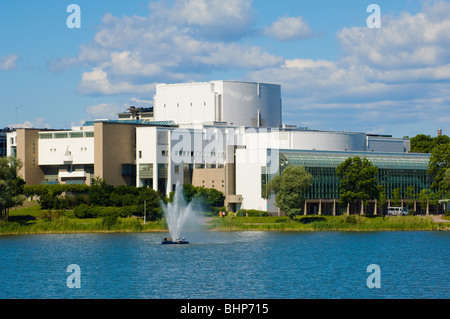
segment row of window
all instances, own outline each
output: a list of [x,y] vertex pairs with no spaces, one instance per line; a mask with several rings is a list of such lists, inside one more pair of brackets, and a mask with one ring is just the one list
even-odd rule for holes
[[[377,177],[378,181],[384,188],[387,198],[393,198],[393,193],[394,189],[400,189],[401,197],[403,198],[407,198],[407,188],[412,188],[413,193],[418,194],[423,189],[429,189],[431,185],[431,179],[428,175],[426,170],[408,170],[404,169],[400,170],[390,169],[379,169]],[[311,199],[328,199],[339,198],[339,180],[337,176],[335,168],[306,167],[305,169],[313,176],[313,183],[305,197]],[[270,175],[262,168],[261,179],[261,185],[264,186],[270,179]],[[262,186],[261,191],[264,190]]]
[[94,133],[93,131],[89,131],[87,132],[65,132],[45,133],[39,133],[39,139],[49,139],[56,138],[54,139],[74,138],[93,137],[94,137]]

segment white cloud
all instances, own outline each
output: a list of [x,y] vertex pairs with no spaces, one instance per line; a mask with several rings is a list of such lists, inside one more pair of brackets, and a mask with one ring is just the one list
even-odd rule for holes
[[5,125],[8,127],[13,128],[50,128],[50,125],[46,123],[45,119],[41,117],[37,118],[33,121],[28,121],[28,120],[22,123],[17,123]]
[[[269,53],[261,47],[236,41],[250,33],[253,22],[253,11],[249,0],[214,1],[198,0],[180,0],[175,2],[150,2],[149,6],[151,11],[148,17],[129,16],[117,17],[107,13],[103,18],[99,30],[91,42],[81,46],[77,57],[69,57],[49,63],[49,67],[55,71],[78,65],[88,66],[88,70],[83,72],[81,81],[78,87],[78,92],[91,95],[108,95],[126,93],[148,93],[154,89],[155,83],[166,82],[182,82],[203,80],[213,72],[223,72],[233,70],[253,70],[282,65],[283,58]],[[215,36],[208,36],[209,31]]]
[[91,120],[98,119],[116,119],[117,117],[116,113],[122,112],[125,110],[126,106],[124,105],[120,105],[116,103],[100,103],[102,104],[94,105],[90,106],[86,108],[86,112],[87,112],[89,117]]
[[125,93],[142,92],[148,92],[154,89],[154,84],[133,85],[127,82],[122,81],[115,83],[111,83],[108,78],[108,74],[100,67],[96,67],[90,72],[84,72],[82,75],[82,80],[78,87],[78,91],[83,94],[102,95],[109,95]]
[[345,28],[336,34],[344,55],[336,61],[297,59],[286,60],[283,65],[249,72],[248,78],[255,81],[268,81],[282,84],[283,93],[283,109],[290,121],[298,121],[300,125],[306,123],[321,123],[319,128],[327,129],[331,127],[335,129],[361,126],[361,131],[381,132],[401,135],[414,135],[411,131],[417,132],[418,126],[423,130],[435,131],[434,126],[443,126],[444,130],[450,131],[450,124],[445,125],[439,118],[447,117],[450,98],[450,24],[450,3],[434,2],[425,6],[421,13],[414,15],[403,13],[396,17],[383,15],[382,29],[370,29],[366,27]]
[[317,34],[312,31],[307,22],[303,21],[303,17],[281,17],[270,26],[265,28],[263,31],[263,34],[270,36],[280,41],[286,41],[301,40],[317,36]]
[[17,62],[18,62],[20,58],[18,55],[10,54],[0,58],[0,71],[5,71],[12,70],[17,68]]
[[[288,59],[273,54],[264,47],[247,44],[244,38],[256,34],[253,29],[255,17],[251,1],[238,0],[232,1],[179,0],[150,2],[150,14],[144,17],[104,15],[97,33],[91,42],[80,46],[79,54],[75,57],[68,57],[54,62],[55,70],[77,65],[85,67],[78,89],[81,94],[104,95],[127,93],[139,100],[149,100],[154,92],[154,83],[170,82],[203,81],[218,73],[230,71],[247,72],[243,79],[282,84],[284,118],[301,123],[323,123],[324,128],[344,129],[361,122],[361,131],[366,125],[372,132],[379,132],[381,128],[392,129],[417,126],[417,119],[424,119],[423,126],[438,122],[432,118],[442,118],[448,113],[450,66],[450,4],[443,1],[426,2],[421,13],[416,14],[404,13],[397,16],[382,15],[383,23],[381,29],[370,29],[366,27],[351,27],[340,30],[336,35],[343,55],[335,61],[296,58]],[[302,17],[289,17],[283,16],[264,29],[262,33],[280,41],[297,40],[317,36]],[[391,114],[403,114],[399,119]],[[434,113],[426,112],[432,109]]]
[[182,28],[187,27],[194,30],[195,33],[201,37],[211,40],[233,40],[241,38],[249,33],[255,19],[251,0],[229,0],[225,1],[219,0],[178,0],[169,8],[166,6],[168,1],[150,2],[151,16],[153,21],[160,21],[164,24],[176,25]]
[[[426,10],[415,15],[403,13],[397,18],[383,14],[383,26],[379,29],[371,29],[363,27],[344,28],[337,36],[340,46],[352,63],[365,64],[382,69],[399,68],[405,69],[410,68],[436,66],[450,62],[450,19],[450,5],[442,6],[440,1],[435,4],[442,10],[438,16],[435,12],[434,7],[428,7],[428,14]],[[445,19],[440,15],[445,12]]]

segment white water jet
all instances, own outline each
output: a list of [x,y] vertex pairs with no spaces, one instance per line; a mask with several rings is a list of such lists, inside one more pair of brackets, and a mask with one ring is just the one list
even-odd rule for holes
[[198,221],[198,217],[194,208],[194,202],[186,203],[183,194],[182,187],[178,182],[176,185],[174,197],[172,202],[167,203],[167,205],[162,205],[164,214],[166,217],[167,223],[172,240],[181,239],[181,233],[183,229],[187,226],[191,227],[195,227],[199,225]]

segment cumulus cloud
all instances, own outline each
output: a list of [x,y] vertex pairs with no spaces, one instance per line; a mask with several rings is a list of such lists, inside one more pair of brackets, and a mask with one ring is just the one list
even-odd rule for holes
[[179,0],[177,1],[168,1],[150,2],[149,7],[151,11],[152,20],[164,24],[171,23],[169,24],[187,28],[201,38],[211,40],[215,40],[219,39],[225,41],[235,40],[251,33],[251,27],[254,23],[255,19],[251,0],[230,0],[226,1],[218,0]]
[[125,105],[121,105],[117,103],[100,103],[102,104],[94,105],[90,106],[85,109],[88,114],[89,119],[93,120],[96,119],[116,119],[117,117],[116,113],[122,112],[124,111],[126,107]]
[[46,121],[44,118],[40,117],[38,118],[37,118],[33,121],[28,121],[28,120],[22,123],[20,123],[8,124],[7,127],[18,129],[16,128],[50,128],[50,125],[46,123]]
[[[341,57],[335,61],[300,59],[285,60],[284,65],[249,72],[248,78],[257,81],[268,81],[280,83],[283,89],[283,103],[284,117],[302,124],[313,123],[324,129],[334,128],[357,127],[356,123],[361,123],[361,131],[369,131],[378,133],[390,129],[390,133],[416,131],[419,119],[424,127],[444,124],[436,119],[446,117],[450,98],[450,19],[450,4],[442,1],[426,2],[422,11],[416,14],[402,13],[398,17],[383,15],[383,24],[381,29],[370,29],[366,27],[357,27],[345,28],[337,33],[337,39],[343,53]],[[448,123],[446,129],[450,131]]]
[[126,93],[147,92],[154,89],[154,84],[148,84],[134,85],[124,81],[120,81],[116,83],[111,83],[106,72],[100,67],[96,67],[90,72],[84,72],[82,75],[82,80],[78,87],[78,91],[83,94],[102,95],[108,95]]
[[303,17],[281,17],[270,26],[265,28],[263,31],[263,34],[270,36],[280,41],[286,41],[301,40],[317,36],[317,34],[309,27],[308,23],[303,20]]
[[[416,14],[402,13],[397,16],[383,15],[382,29],[370,29],[366,27],[347,27],[337,32],[336,36],[342,55],[334,61],[293,58],[287,59],[272,53],[266,48],[246,42],[246,37],[264,35],[278,41],[294,41],[318,36],[301,16],[292,17],[286,16],[281,17],[258,33],[253,28],[255,24],[255,13],[249,0],[212,1],[207,0],[150,1],[148,16],[117,16],[105,14],[94,38],[88,43],[81,45],[77,56],[53,61],[49,66],[55,70],[76,66],[85,67],[77,90],[82,94],[97,95],[129,94],[141,100],[148,100],[154,90],[155,83],[165,83],[211,80],[211,75],[229,71],[237,71],[244,75],[241,79],[282,84],[284,117],[301,125],[305,123],[321,125],[325,128],[346,128],[361,122],[362,131],[371,130],[376,133],[385,128],[417,125],[415,119],[420,118],[432,122],[430,110],[440,115],[448,113],[450,70],[450,3],[443,1],[426,1],[421,12]],[[379,119],[378,123],[366,119]],[[343,124],[328,125],[338,122]]]
[[12,70],[17,68],[17,62],[18,62],[20,58],[18,55],[10,54],[0,58],[0,71],[7,71]]
[[403,13],[397,18],[383,14],[383,26],[379,29],[371,29],[363,27],[344,28],[337,36],[340,46],[352,63],[365,64],[382,69],[406,69],[411,68],[437,66],[448,63],[450,59],[450,21],[448,17],[450,13],[450,3],[436,2],[436,7],[427,5],[423,11],[415,15]]
[[170,82],[201,81],[212,73],[234,70],[256,70],[268,67],[283,65],[283,58],[270,53],[262,47],[243,43],[240,39],[251,34],[254,21],[254,14],[251,0],[241,0],[219,1],[215,0],[179,0],[149,2],[149,15],[145,17],[137,16],[126,16],[118,17],[105,13],[100,27],[91,42],[80,46],[79,54],[75,57],[67,57],[49,62],[49,68],[57,72],[69,67],[82,66],[88,69],[83,73],[77,92],[89,95],[107,95],[127,93],[142,93],[153,89],[155,83]]

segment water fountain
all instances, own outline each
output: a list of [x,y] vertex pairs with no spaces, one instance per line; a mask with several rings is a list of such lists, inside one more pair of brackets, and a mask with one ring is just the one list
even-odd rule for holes
[[186,203],[184,198],[181,185],[178,182],[176,185],[173,201],[166,205],[162,205],[171,237],[172,238],[164,238],[161,244],[188,244],[189,242],[181,238],[180,236],[183,229],[188,223],[194,224],[197,217],[195,214],[194,206],[194,202]]

